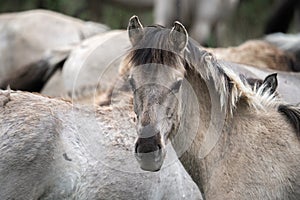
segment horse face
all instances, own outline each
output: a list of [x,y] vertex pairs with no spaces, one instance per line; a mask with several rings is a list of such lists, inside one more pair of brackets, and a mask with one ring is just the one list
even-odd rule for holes
[[[169,136],[171,135],[174,130],[174,125],[178,119],[178,99],[176,95],[178,94],[181,86],[182,79],[178,77],[176,80],[172,80],[170,85],[162,84],[169,77],[159,73],[158,77],[149,78],[155,82],[147,82],[147,77],[135,74],[130,75],[130,84],[132,88],[134,96],[134,112],[136,113],[137,119],[136,125],[137,129],[138,137],[135,144],[135,156],[142,169],[149,171],[156,171],[160,169],[163,163],[166,153],[165,146]],[[140,79],[137,77],[143,77],[145,78]]]
[[135,155],[142,169],[149,171],[156,171],[160,169],[166,154],[165,146],[169,136],[174,132],[178,123],[178,113],[179,102],[176,96],[180,91],[182,80],[184,76],[184,71],[183,62],[181,58],[183,52],[187,45],[188,39],[187,32],[181,23],[175,21],[173,29],[165,29],[159,26],[143,28],[137,16],[133,16],[129,21],[128,32],[131,43],[134,48],[128,55],[125,60],[128,60],[129,69],[131,69],[129,76],[129,81],[133,91],[134,97],[134,110],[137,116],[137,130],[138,136],[135,146]]

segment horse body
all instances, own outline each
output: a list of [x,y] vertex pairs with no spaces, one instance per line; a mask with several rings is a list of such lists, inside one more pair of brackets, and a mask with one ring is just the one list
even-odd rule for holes
[[[281,103],[272,93],[266,93],[263,88],[254,91],[227,67],[219,62],[208,52],[200,49],[188,38],[186,30],[179,22],[175,22],[171,30],[156,26],[143,27],[136,16],[129,20],[128,31],[133,47],[126,57],[124,62],[134,94],[134,110],[138,118],[137,123],[137,130],[138,138],[135,145],[135,151],[137,159],[142,169],[149,171],[156,171],[160,169],[165,151],[164,147],[169,139],[184,166],[198,186],[204,193],[206,199],[300,199],[300,152],[299,131],[293,124],[300,120],[300,108],[296,108],[294,120],[279,111]],[[173,86],[179,78],[182,84],[174,91]],[[169,98],[170,93],[176,97]],[[155,163],[144,167],[151,162]]]
[[[238,134],[246,130],[250,132],[249,125],[258,126],[255,129],[251,128],[254,133],[260,135],[244,136],[240,136],[232,137],[230,144],[238,144],[242,146],[246,146],[245,148],[229,147],[229,151],[232,152],[230,156],[222,160],[220,164],[222,169],[217,170],[213,173],[211,180],[208,184],[214,184],[219,173],[227,174],[230,178],[225,181],[218,182],[220,187],[221,184],[229,181],[233,184],[239,185],[232,187],[234,191],[228,195],[228,198],[233,197],[237,199],[246,199],[249,197],[259,199],[298,199],[300,195],[299,191],[300,185],[299,177],[300,172],[299,167],[299,142],[296,136],[291,134],[296,132],[293,127],[287,122],[285,118],[276,111],[270,112],[266,114],[258,116],[253,111],[242,115],[244,116],[234,118],[236,124],[232,124],[232,130],[229,134]],[[228,188],[224,187],[219,189],[219,194],[212,193],[216,188],[211,191],[207,190],[207,195],[212,197],[215,195],[219,195],[219,200]],[[272,118],[263,123],[258,123],[270,116],[270,114],[275,114]],[[245,185],[250,188],[243,191]],[[239,191],[238,194],[231,194],[236,191]],[[249,120],[252,116],[256,120]],[[273,133],[278,133],[275,137]],[[254,140],[255,144],[251,145]],[[267,162],[272,162],[271,165]],[[237,162],[242,164],[236,164]],[[287,163],[284,165],[281,163]]]
[[[200,91],[198,94],[202,96],[198,103],[186,107],[186,109],[194,109],[195,106],[200,105],[200,119],[197,112],[195,116],[190,114],[181,116],[184,118],[195,118],[199,123],[198,132],[191,146],[180,158],[181,161],[194,180],[204,193],[206,199],[295,199],[299,198],[299,190],[300,184],[299,180],[300,170],[298,166],[299,162],[299,142],[293,128],[279,112],[273,107],[261,112],[249,107],[245,102],[238,103],[236,110],[231,117],[224,122],[224,127],[220,131],[218,127],[215,130],[223,132],[218,133],[214,133],[209,130],[210,124],[218,124],[218,114],[213,113],[212,105],[206,102],[210,100],[210,95],[205,83],[200,87],[200,80],[197,84]],[[182,127],[191,127],[186,130],[196,126],[190,125],[189,120],[183,120],[179,122]],[[183,129],[182,137],[190,132]],[[181,137],[178,137],[175,143],[180,143]],[[208,116],[202,116],[204,112]],[[187,95],[185,101],[189,98]]]
[[113,3],[121,6],[131,8],[132,10],[133,6],[135,8],[143,9],[148,8],[146,9],[151,8],[152,8],[154,3],[154,0],[146,0],[142,1],[136,0],[113,0],[111,1],[103,0],[109,3]]
[[106,33],[100,34],[83,41],[78,47],[74,49],[65,63],[63,70],[63,76],[64,84],[67,90],[68,91],[77,90],[85,86],[90,85],[95,86],[99,85],[100,89],[104,91],[108,89],[114,81],[113,78],[118,72],[118,68],[122,57],[126,51],[130,46],[130,44],[124,30],[115,30]]
[[118,78],[118,71],[121,61],[130,45],[127,35],[125,30],[113,30],[115,31],[110,31],[85,39],[77,46],[72,50],[64,64],[62,71],[56,73],[45,86],[41,94],[49,95],[53,97],[63,97],[77,103],[89,104],[91,103],[98,104],[107,100],[106,94],[114,85]]
[[24,66],[12,74],[7,74],[3,80],[0,80],[0,89],[6,89],[8,85],[11,89],[15,89],[28,91],[35,92],[40,92],[45,85],[52,76],[59,69],[61,69],[64,62],[68,56],[70,52],[71,46],[66,47],[53,50],[47,51],[43,54],[41,59],[37,61]]
[[62,70],[57,70],[51,77],[44,86],[42,90],[40,92],[41,94],[46,95],[50,97],[60,97],[66,94],[67,92],[67,91],[64,84],[62,76]]
[[205,42],[208,38],[210,33],[214,31],[219,37],[224,28],[224,21],[228,16],[235,8],[239,2],[238,0],[188,0],[183,3],[183,2],[175,0],[169,0],[161,1],[157,0],[154,5],[154,14],[155,19],[154,20],[156,24],[160,24],[166,26],[170,26],[174,20],[179,20],[191,27],[190,30],[192,37],[196,40],[201,43]]
[[47,60],[48,58],[49,51],[54,51],[57,49],[66,48],[70,51],[74,45],[78,44],[83,39],[105,31],[109,28],[103,25],[91,22],[84,22],[80,20],[60,14],[51,11],[39,10],[34,10],[32,11],[28,11],[17,13],[2,14],[0,17],[0,36],[1,40],[0,51],[1,68],[0,69],[0,81],[9,79],[16,74],[26,66],[42,61]]
[[294,55],[295,59],[295,64],[293,68],[294,71],[299,72],[300,70],[300,51],[299,47],[300,43],[300,39],[299,34],[289,34],[280,33],[276,33],[265,36],[264,40],[268,42],[282,50],[291,54]]
[[207,48],[206,50],[213,53],[216,57],[218,59],[224,60],[236,63],[244,64],[249,66],[253,66],[264,69],[270,69],[284,71],[292,71],[293,67],[295,63],[293,56],[286,53],[274,46],[266,42],[259,40],[250,40],[236,47],[218,48]]
[[131,123],[131,110],[125,107],[111,108],[100,108],[96,110],[76,107],[67,102],[22,92],[16,92],[0,91],[0,112],[1,116],[0,125],[0,151],[1,155],[0,162],[0,181],[1,199],[185,199],[202,199],[201,194],[195,185],[178,161],[170,154],[170,162],[166,169],[171,168],[171,170],[163,170],[157,174],[145,173],[139,170],[130,149],[134,142],[134,129]]

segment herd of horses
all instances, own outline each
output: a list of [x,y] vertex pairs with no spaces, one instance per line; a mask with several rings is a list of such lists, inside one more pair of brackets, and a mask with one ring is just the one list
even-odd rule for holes
[[[32,11],[11,15],[0,16],[0,35],[7,43],[1,43],[0,95],[0,199],[204,199],[208,200],[227,199],[300,199],[300,108],[299,89],[300,80],[298,50],[284,49],[267,39],[249,41],[237,47],[218,49],[203,48],[189,36],[184,26],[176,20],[171,29],[158,25],[144,27],[136,15],[130,18],[127,30],[109,30],[105,26],[92,23],[86,26],[85,22],[42,11]],[[31,28],[32,34],[21,31],[34,20],[40,20],[35,15],[53,17],[53,24],[42,24],[54,32],[56,24],[61,25],[59,35],[41,34]],[[38,39],[44,37],[44,42],[49,35],[55,42],[49,42],[49,47]],[[11,54],[15,49],[20,49],[21,54]]]

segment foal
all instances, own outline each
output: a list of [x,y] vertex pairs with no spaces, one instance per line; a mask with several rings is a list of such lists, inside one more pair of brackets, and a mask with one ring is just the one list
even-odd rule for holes
[[295,107],[292,113],[295,117],[291,119],[292,114],[281,112],[281,104],[273,94],[263,90],[253,91],[249,85],[243,83],[241,79],[224,65],[220,63],[209,53],[195,45],[192,40],[188,38],[187,32],[182,24],[175,22],[171,30],[158,26],[143,27],[138,18],[134,15],[129,22],[128,29],[129,37],[133,47],[124,59],[123,70],[128,69],[128,75],[134,98],[134,110],[137,116],[137,132],[138,136],[135,146],[136,157],[142,169],[149,171],[155,171],[160,170],[166,153],[167,141],[170,139],[174,148],[182,163],[204,194],[206,199],[232,199],[236,200],[249,199],[300,199],[300,154],[299,129],[294,124],[299,123],[300,109]]

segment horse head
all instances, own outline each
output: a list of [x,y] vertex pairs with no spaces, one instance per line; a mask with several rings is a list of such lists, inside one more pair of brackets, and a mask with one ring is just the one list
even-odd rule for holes
[[177,97],[179,95],[184,75],[184,61],[182,58],[182,54],[187,44],[188,39],[186,30],[180,22],[175,22],[171,30],[158,26],[143,27],[137,16],[133,16],[129,21],[128,30],[129,37],[133,48],[126,58],[130,70],[128,79],[132,89],[134,98],[134,111],[137,117],[137,122],[136,126],[138,137],[135,144],[135,154],[136,158],[139,163],[141,168],[148,171],[158,171],[162,166],[166,153],[166,145],[169,138],[176,130],[179,117],[179,101]]

